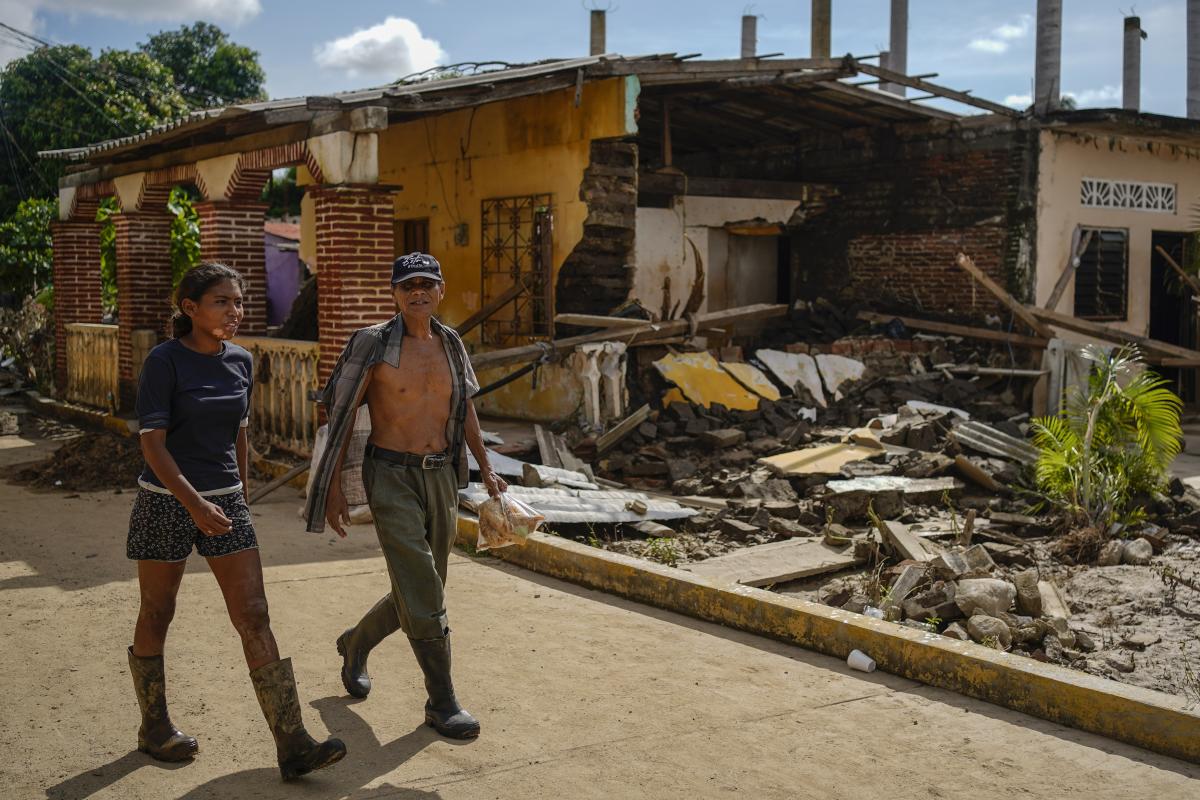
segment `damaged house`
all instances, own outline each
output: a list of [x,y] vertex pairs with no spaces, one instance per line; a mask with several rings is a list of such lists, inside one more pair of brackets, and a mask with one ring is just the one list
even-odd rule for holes
[[[1021,112],[876,65],[873,59],[756,57],[751,46],[738,60],[708,60],[671,54],[637,57],[594,55],[319,97],[302,97],[205,111],[135,136],[44,154],[73,164],[60,189],[60,220],[53,225],[58,385],[68,398],[93,405],[128,407],[143,354],[163,335],[170,289],[166,196],[176,184],[198,189],[203,255],[242,270],[249,285],[244,333],[274,386],[255,395],[256,412],[278,442],[301,450],[317,423],[307,396],[326,376],[351,331],[393,314],[386,276],[396,254],[426,248],[440,259],[449,284],[442,319],[460,329],[475,354],[544,342],[582,329],[555,323],[558,316],[640,313],[664,321],[758,304],[796,304],[820,297],[896,315],[991,320],[998,330],[1029,334],[1009,309],[954,263],[961,252],[1017,302],[1054,307],[1056,314],[1191,348],[1196,334],[1187,296],[1170,290],[1167,258],[1187,260],[1190,199],[1200,195],[1200,124],[1125,110]],[[317,343],[267,338],[261,192],[272,170],[294,165],[304,189],[299,254],[317,275]],[[562,420],[588,404],[587,367],[569,359],[546,364],[480,399],[486,413],[540,420]],[[122,310],[117,326],[101,326],[97,204],[116,197],[117,281]],[[510,361],[480,375],[486,385],[522,367]],[[1086,340],[1086,325],[1053,333]],[[622,412],[620,399],[606,405],[609,418]],[[1166,366],[1187,367],[1178,353]]]

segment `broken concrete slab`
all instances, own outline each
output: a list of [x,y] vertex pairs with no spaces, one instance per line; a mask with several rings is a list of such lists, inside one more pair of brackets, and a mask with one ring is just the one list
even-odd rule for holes
[[[873,476],[871,477],[859,477],[847,480],[832,480],[826,483],[826,488],[834,493],[865,492],[872,494],[884,492],[900,492],[906,503],[914,505],[938,504],[946,492],[953,494],[959,493],[964,487],[963,483],[953,478],[932,478],[920,479],[895,476]],[[881,516],[885,515],[877,509]]]
[[1016,587],[1007,581],[996,578],[971,578],[961,580],[957,583],[955,601],[964,614],[969,616],[980,613],[995,616],[1007,611],[1012,605],[1016,597]]
[[823,382],[830,396],[837,400],[843,399],[839,388],[845,383],[860,380],[865,373],[866,367],[863,362],[843,356],[823,353],[817,355],[815,359]]
[[522,482],[525,486],[539,488],[558,485],[574,488],[593,490],[599,490],[601,486],[589,480],[587,476],[582,473],[564,469],[528,463],[522,465]]
[[669,382],[674,384],[691,403],[707,408],[715,404],[736,410],[752,410],[758,408],[761,398],[741,385],[707,352],[670,354],[652,363],[656,370]]
[[861,428],[850,432],[841,442],[815,446],[759,459],[758,462],[777,474],[786,475],[836,475],[846,463],[882,456],[887,452],[873,430]]
[[814,358],[806,353],[789,353],[776,350],[765,349],[755,352],[755,358],[765,366],[782,384],[790,389],[801,398],[809,397],[821,408],[827,407],[819,369]]
[[778,389],[768,376],[751,364],[721,361],[720,366],[740,384],[748,390],[768,400],[775,401],[779,400],[781,395]]
[[915,399],[906,401],[905,406],[915,411],[925,414],[952,414],[964,420],[969,420],[971,416],[968,412],[954,407],[942,405],[930,402]]
[[1028,569],[1013,575],[1012,579],[1017,592],[1016,603],[1017,610],[1021,614],[1036,618],[1042,616],[1042,604],[1041,595],[1038,585],[1038,575],[1036,569]]
[[747,439],[744,430],[727,428],[725,429],[711,430],[700,433],[699,438],[701,442],[713,448],[724,449],[742,444]]
[[717,525],[722,534],[734,540],[742,541],[754,535],[762,533],[762,529],[757,526],[736,519],[726,518],[718,521]]
[[816,539],[790,539],[784,541],[740,549],[731,553],[684,566],[683,568],[699,575],[721,581],[735,582],[750,586],[763,586],[845,569],[859,564],[852,550],[833,548]]
[[941,549],[933,542],[914,536],[903,523],[892,520],[880,520],[877,527],[883,541],[900,560],[910,560],[920,562],[930,561],[941,553]]
[[920,564],[907,564],[901,571],[886,593],[882,606],[885,611],[892,608],[900,609],[918,584],[924,579],[926,572],[925,567]]
[[1037,586],[1041,602],[1042,615],[1048,617],[1069,620],[1071,616],[1071,612],[1065,596],[1060,587],[1053,580],[1039,580]]
[[936,581],[929,589],[905,600],[903,604],[905,615],[912,619],[924,620],[935,617],[943,621],[947,621],[961,618],[963,614],[955,601],[956,589],[955,584],[950,581]]
[[992,492],[997,492],[1001,491],[1001,485],[994,477],[963,455],[958,455],[953,462],[957,471],[965,478],[985,489]]

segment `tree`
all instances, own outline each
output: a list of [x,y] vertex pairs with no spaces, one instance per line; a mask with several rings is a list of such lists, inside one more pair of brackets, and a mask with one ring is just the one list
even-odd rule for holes
[[191,26],[183,26],[176,31],[162,31],[138,46],[139,50],[162,64],[173,74],[176,87],[193,106],[210,107],[267,99],[263,87],[265,76],[256,51],[229,41],[228,35],[217,26],[204,22],[197,22]]
[[52,260],[50,224],[57,214],[57,201],[45,199],[30,199],[21,202],[16,211],[9,219],[0,224],[0,286],[4,292],[11,292],[19,298],[37,294],[51,282],[52,270]]
[[144,53],[108,49],[95,59],[87,48],[69,45],[40,48],[20,59],[9,62],[0,76],[0,218],[9,217],[21,200],[33,197],[54,197],[57,193],[57,182],[65,166],[63,161],[38,159],[38,151],[75,147],[139,132],[186,113],[188,106],[174,84],[170,71]]

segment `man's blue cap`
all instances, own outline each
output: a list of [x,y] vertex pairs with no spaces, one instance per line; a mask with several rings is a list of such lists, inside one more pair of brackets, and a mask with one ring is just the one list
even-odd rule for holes
[[395,260],[393,266],[391,284],[394,285],[415,277],[424,277],[439,281],[443,281],[440,264],[432,255],[418,252],[414,252],[409,254],[401,256]]

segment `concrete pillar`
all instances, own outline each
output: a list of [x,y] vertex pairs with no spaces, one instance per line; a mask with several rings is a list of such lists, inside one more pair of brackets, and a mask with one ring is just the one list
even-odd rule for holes
[[132,337],[135,329],[152,329],[165,336],[166,324],[172,313],[172,271],[170,257],[170,230],[173,217],[165,212],[145,213],[125,213],[112,216],[116,234],[117,284],[119,308],[118,341],[120,408],[125,411],[133,408],[140,365],[134,363]]
[[831,51],[831,0],[812,0],[811,7],[811,58],[829,58]]
[[757,23],[757,17],[753,15],[742,15],[741,30],[740,53],[741,58],[746,59],[755,58],[757,51],[756,31]]
[[55,307],[54,312],[55,344],[54,382],[56,394],[62,397],[67,385],[67,358],[66,325],[70,323],[100,323],[102,314],[102,296],[99,241],[100,225],[92,221],[56,221],[51,223],[52,249],[52,265]]
[[1061,27],[1062,9],[1061,0],[1038,0],[1037,12],[1034,110],[1036,115],[1044,115],[1059,108],[1061,93]]
[[[891,69],[891,53],[887,50],[882,50],[878,55],[879,66],[883,69]],[[879,85],[881,90],[887,92],[892,92],[894,84],[887,81],[881,81]]]
[[[890,23],[889,61],[887,68],[899,73],[907,74],[908,0],[891,0]],[[901,84],[890,83],[885,85],[888,91],[901,96],[905,96],[907,87]]]
[[244,315],[240,333],[244,335],[265,335],[267,321],[265,252],[263,226],[267,205],[254,202],[201,201],[194,204],[199,218],[201,260],[222,263],[240,272],[246,285],[243,299]]
[[1200,0],[1188,0],[1187,5],[1186,37],[1187,43],[1187,118],[1192,119],[1200,119]]
[[606,10],[594,9],[590,13],[590,38],[589,53],[593,56],[606,54]]
[[1140,18],[1135,16],[1125,17],[1124,24],[1123,70],[1122,107],[1127,110],[1138,111],[1140,107],[1140,85],[1141,71],[1140,67],[1141,41],[1145,35],[1140,26]]
[[394,201],[388,192],[366,187],[317,186],[308,188],[307,196],[312,196],[315,221],[317,262],[318,330],[320,349],[319,373],[322,384],[327,378],[350,336],[357,329],[387,320],[396,313],[390,285],[391,266],[395,256],[393,232]]

